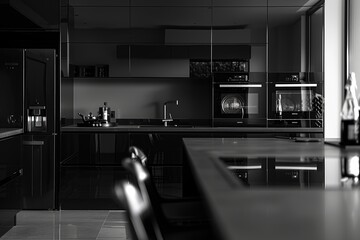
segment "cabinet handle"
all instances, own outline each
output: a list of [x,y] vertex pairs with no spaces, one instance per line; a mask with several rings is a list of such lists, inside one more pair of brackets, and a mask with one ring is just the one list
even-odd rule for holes
[[278,170],[304,170],[317,171],[317,166],[275,166],[275,169]]
[[275,84],[275,87],[317,87],[317,84]]
[[230,170],[249,170],[262,169],[262,166],[260,165],[254,165],[250,166],[228,166],[226,167]]
[[23,141],[23,145],[34,146],[40,146],[44,145],[44,141]]
[[262,86],[262,84],[220,84],[219,87],[222,88],[261,88]]

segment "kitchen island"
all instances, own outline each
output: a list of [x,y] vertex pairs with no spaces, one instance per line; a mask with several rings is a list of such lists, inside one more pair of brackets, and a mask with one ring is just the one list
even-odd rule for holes
[[[342,149],[319,142],[300,143],[285,139],[205,138],[184,138],[184,144],[189,166],[206,202],[220,238],[229,240],[248,239],[358,239],[360,235],[360,188],[350,179],[345,182],[340,171],[345,162],[354,164],[355,174],[359,169],[359,162],[360,148]],[[274,174],[297,179],[299,184],[286,185],[280,185],[278,181],[274,181]],[[251,169],[263,169],[265,177],[261,178],[262,174],[252,174]],[[318,182],[319,175],[321,184],[312,184]],[[275,172],[276,169],[286,172]],[[237,172],[229,171],[237,168]]]

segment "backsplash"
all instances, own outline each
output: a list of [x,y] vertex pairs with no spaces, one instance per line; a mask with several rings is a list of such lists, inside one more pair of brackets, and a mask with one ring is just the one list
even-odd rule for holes
[[179,99],[179,106],[169,105],[168,109],[174,119],[211,119],[211,80],[200,79],[178,78],[97,78],[74,78],[74,117],[77,118],[77,113],[87,114],[91,112],[95,114],[105,101],[112,110],[116,112],[116,119],[122,119],[133,118],[137,119],[158,118],[162,118],[162,108],[164,101]]

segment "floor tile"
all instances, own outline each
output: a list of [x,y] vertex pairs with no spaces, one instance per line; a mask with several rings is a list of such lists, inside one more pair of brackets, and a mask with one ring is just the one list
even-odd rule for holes
[[49,211],[43,210],[45,211],[21,211],[16,215],[16,219],[17,225],[27,225],[42,224],[51,225],[59,222],[59,211]]
[[52,228],[50,227],[27,226],[15,226],[4,235],[1,239],[52,239],[56,239],[56,236],[58,236],[58,231],[57,227]]
[[126,239],[126,231],[125,226],[120,226],[116,227],[105,227],[101,228],[100,232],[99,233],[98,238],[119,238]]
[[96,240],[125,240],[130,238],[127,235],[128,222],[125,220],[127,219],[125,211],[117,210],[113,211],[105,210],[72,210],[50,211],[43,210],[45,211],[20,211],[17,215],[17,225],[8,231],[5,235],[0,238],[1,240],[6,239],[16,240],[20,239],[24,240],[28,239],[49,240],[73,240],[77,239]]

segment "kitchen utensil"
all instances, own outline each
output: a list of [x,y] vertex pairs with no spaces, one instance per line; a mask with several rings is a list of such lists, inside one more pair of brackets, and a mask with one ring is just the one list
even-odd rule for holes
[[99,108],[99,120],[102,122],[106,123],[110,122],[110,114],[111,112],[110,107],[107,106],[107,102],[104,102],[104,106]]
[[83,123],[90,124],[94,123],[98,120],[96,116],[94,116],[91,112],[86,116],[82,115],[84,114],[78,113],[78,115],[82,118],[83,122]]

